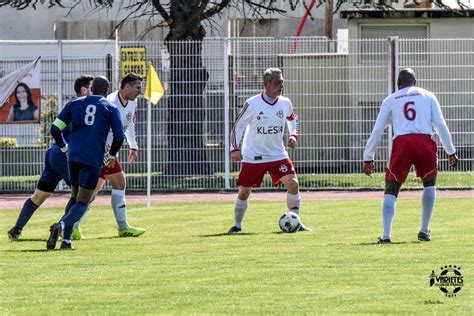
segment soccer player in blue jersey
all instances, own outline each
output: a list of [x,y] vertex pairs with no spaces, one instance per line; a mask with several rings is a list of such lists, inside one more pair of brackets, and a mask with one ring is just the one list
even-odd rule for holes
[[[51,126],[51,133],[56,142],[63,152],[68,152],[68,158],[69,174],[72,191],[72,195],[77,201],[61,220],[50,227],[50,234],[46,245],[48,250],[54,249],[61,232],[63,232],[63,240],[60,249],[72,249],[71,238],[74,223],[84,215],[93,196],[99,177],[102,164],[111,165],[115,163],[115,157],[123,143],[124,137],[123,127],[118,109],[105,98],[109,90],[110,85],[108,79],[102,76],[94,77],[92,85],[93,96],[82,97],[68,103]],[[110,129],[113,134],[113,141],[108,153],[104,156],[106,140]],[[71,123],[71,132],[68,142],[64,140],[61,131]]]
[[[141,84],[144,78],[134,73],[128,73],[122,80],[120,84],[120,89],[108,95],[107,99],[118,108],[124,128],[125,136],[130,149],[127,163],[131,164],[135,161],[138,151],[138,143],[136,135],[135,126],[137,103],[137,97],[141,92]],[[112,188],[111,193],[111,202],[114,215],[116,219],[119,237],[138,237],[145,233],[145,228],[131,226],[127,220],[127,208],[125,198],[126,178],[118,158],[116,158],[115,164],[111,167],[103,166],[101,172],[99,181],[95,191],[96,193],[102,189],[105,181],[109,181]],[[74,232],[80,233],[80,223],[75,223]],[[111,133],[107,140],[107,146],[110,146],[112,139]]]
[[[44,168],[33,195],[26,200],[16,222],[15,226],[8,231],[8,237],[12,240],[18,240],[23,229],[36,210],[51,196],[60,181],[63,180],[69,185],[69,179],[67,159],[67,155],[63,153],[57,144],[53,143],[50,148],[46,151],[44,162]],[[74,89],[78,97],[91,95],[91,83],[94,78],[89,75],[82,75],[74,81]],[[75,202],[72,198],[67,205],[65,211],[66,213]],[[69,136],[69,129],[63,129],[64,138],[67,140]]]

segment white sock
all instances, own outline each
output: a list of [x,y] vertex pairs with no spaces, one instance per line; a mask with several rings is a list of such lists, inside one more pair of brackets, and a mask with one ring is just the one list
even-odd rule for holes
[[385,239],[387,238],[391,238],[391,233],[393,220],[395,211],[396,201],[397,198],[394,195],[386,194],[384,196],[382,208],[382,216],[384,232],[383,238]]
[[287,196],[286,197],[288,210],[295,213],[299,215],[300,211],[300,204],[301,198],[299,192],[296,194],[291,194],[287,192]]
[[112,206],[118,227],[118,229],[122,230],[126,228],[128,226],[126,212],[125,194],[125,190],[120,190],[112,189],[111,198],[111,200]]
[[248,200],[241,200],[237,197],[236,202],[235,200],[234,215],[235,226],[239,228],[243,227],[242,226],[243,219],[247,209],[248,205]]
[[422,210],[421,229],[424,233],[428,233],[428,228],[431,217],[435,202],[436,194],[436,188],[435,186],[431,186],[429,187],[425,187],[423,191],[422,200]]

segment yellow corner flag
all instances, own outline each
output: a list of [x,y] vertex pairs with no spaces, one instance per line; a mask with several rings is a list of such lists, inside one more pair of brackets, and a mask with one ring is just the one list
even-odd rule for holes
[[148,70],[146,89],[144,97],[151,102],[151,103],[156,105],[164,94],[164,90],[160,80],[156,72],[151,63],[149,63],[149,72]]

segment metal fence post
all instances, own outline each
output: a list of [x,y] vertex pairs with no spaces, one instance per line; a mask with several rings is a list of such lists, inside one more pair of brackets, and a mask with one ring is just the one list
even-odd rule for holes
[[230,126],[229,113],[230,107],[229,102],[230,98],[229,87],[229,47],[230,43],[228,38],[225,38],[224,41],[223,57],[224,69],[224,120],[224,157],[225,185],[225,189],[230,189],[230,151],[229,136]]
[[[388,93],[389,95],[393,93],[397,90],[397,78],[398,68],[399,38],[396,36],[388,37],[387,64],[387,71]],[[393,129],[392,125],[388,125],[388,164],[389,162],[393,144]]]
[[57,90],[57,102],[58,112],[60,112],[63,108],[63,85],[62,87],[63,81],[63,67],[62,63],[63,59],[62,42],[62,40],[58,40],[58,61],[57,68],[58,74],[57,79],[58,77]]
[[107,54],[106,57],[106,75],[107,79],[111,82],[113,82],[113,57],[111,54]]
[[[63,62],[62,40],[58,40],[58,56],[57,69],[58,73],[57,94],[57,108],[59,114],[63,108],[63,66],[62,62]],[[58,189],[60,190],[64,190],[64,180],[61,180],[58,185]]]
[[115,62],[116,66],[115,71],[114,81],[112,85],[112,90],[114,90],[116,86],[118,88],[120,77],[120,50],[119,37],[119,33],[117,29],[115,32],[115,58],[116,58]]

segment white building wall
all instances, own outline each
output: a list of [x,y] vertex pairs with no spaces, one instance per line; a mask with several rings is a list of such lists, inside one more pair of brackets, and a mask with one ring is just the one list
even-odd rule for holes
[[[1,7],[0,12],[0,40],[38,40],[61,39],[104,39],[110,36],[116,23],[122,19],[125,15],[115,9],[107,10],[94,10],[92,13],[90,7],[78,6],[69,14],[69,9],[56,6],[48,9],[46,5],[38,5],[36,10],[29,8],[19,11],[9,7]],[[279,23],[272,23],[269,30],[260,30],[260,32],[267,32],[269,36],[279,37],[294,36],[298,25],[305,12],[304,8],[300,3],[294,12],[289,7],[288,1],[278,0],[280,6],[289,11],[284,16],[275,12],[264,13],[262,18],[271,19],[276,19]],[[230,9],[224,11],[220,18],[206,27],[208,36],[215,37],[229,36],[229,21],[245,18],[244,10]],[[302,34],[306,36],[313,35],[324,35],[324,5],[317,8],[317,4],[311,12],[314,19],[308,19]],[[128,25],[122,32],[122,40],[135,40],[144,28],[146,22],[142,21],[136,25]],[[166,34],[166,30],[157,30],[143,39],[149,40],[161,40]],[[334,35],[338,28],[347,28],[347,20],[341,20],[336,13],[334,19]],[[245,14],[250,15],[248,9]],[[252,35],[243,34],[247,37]],[[239,33],[233,35],[239,36]]]

